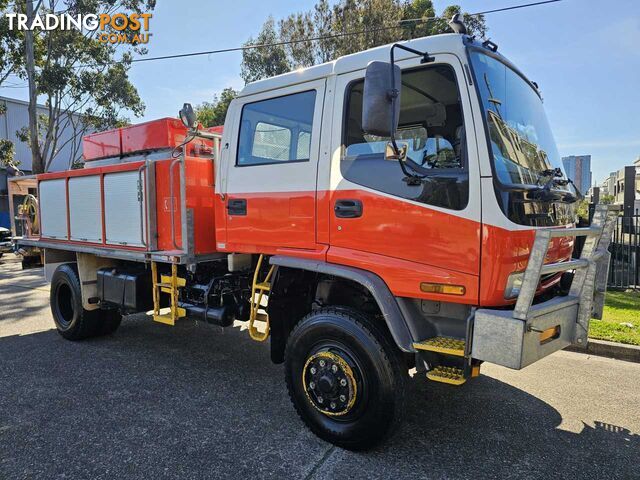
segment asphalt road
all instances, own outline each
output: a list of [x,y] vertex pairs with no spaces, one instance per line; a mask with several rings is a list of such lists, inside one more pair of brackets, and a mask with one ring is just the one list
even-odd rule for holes
[[54,330],[48,307],[48,290],[39,270],[20,272],[18,264],[4,258],[0,262],[0,479],[39,478],[97,479],[154,478],[308,478],[319,479],[348,478],[580,478],[640,478],[640,365],[568,352],[557,353],[519,372],[484,364],[482,376],[461,387],[434,384],[421,377],[412,379],[406,422],[388,443],[368,453],[350,453],[319,440],[304,427],[290,404],[284,383],[282,366],[270,364],[267,345],[253,343],[245,332],[185,322],[173,328],[156,324],[143,315],[126,319],[115,335],[77,343],[63,340]]

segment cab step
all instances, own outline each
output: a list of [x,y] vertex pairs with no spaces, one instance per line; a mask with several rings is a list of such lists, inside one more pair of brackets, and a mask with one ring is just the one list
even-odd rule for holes
[[433,381],[455,385],[463,385],[466,381],[463,370],[456,367],[438,366],[427,372],[427,378]]
[[418,342],[413,343],[413,347],[417,350],[428,351],[455,356],[464,357],[465,353],[465,340],[456,338],[438,336]]

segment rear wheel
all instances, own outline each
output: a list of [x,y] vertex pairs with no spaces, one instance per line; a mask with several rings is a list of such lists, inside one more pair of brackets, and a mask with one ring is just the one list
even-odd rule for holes
[[406,378],[399,351],[384,333],[365,317],[351,310],[325,308],[309,313],[295,328],[288,339],[285,355],[285,374],[290,397],[301,418],[316,435],[325,440],[347,449],[360,450],[372,447],[390,434],[400,422],[403,412],[405,382]]
[[117,329],[121,321],[121,316],[118,311],[108,310],[87,310],[83,308],[80,280],[75,264],[63,264],[58,267],[53,275],[50,294],[50,304],[53,317],[58,332],[65,338],[71,340],[79,340],[90,337],[112,333]]

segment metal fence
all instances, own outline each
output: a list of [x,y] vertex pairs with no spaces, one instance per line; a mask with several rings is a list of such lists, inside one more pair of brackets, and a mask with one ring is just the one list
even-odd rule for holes
[[640,215],[633,215],[631,216],[622,216],[618,217],[611,244],[609,249],[611,253],[611,260],[609,272],[608,286],[612,288],[620,288],[640,290]]

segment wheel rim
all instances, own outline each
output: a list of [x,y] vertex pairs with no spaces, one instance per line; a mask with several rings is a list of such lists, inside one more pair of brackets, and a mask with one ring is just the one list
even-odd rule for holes
[[73,294],[71,288],[66,284],[60,284],[57,289],[56,296],[56,304],[55,302],[57,313],[57,320],[61,328],[65,329],[69,327],[73,320],[75,312],[73,302]]
[[348,353],[336,346],[333,346],[316,352],[309,356],[304,366],[302,374],[302,381],[305,393],[312,406],[323,414],[334,417],[341,417],[351,412],[362,389],[357,379],[362,377],[358,366]]

